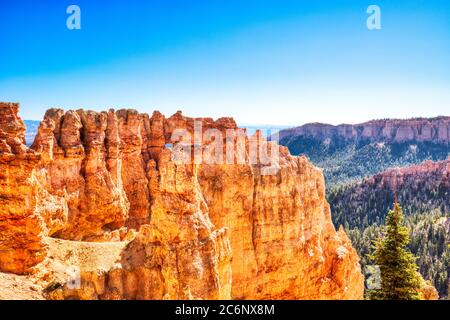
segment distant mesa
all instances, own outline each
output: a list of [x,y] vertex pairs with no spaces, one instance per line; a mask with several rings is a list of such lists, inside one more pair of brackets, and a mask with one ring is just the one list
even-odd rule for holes
[[280,131],[280,139],[293,138],[300,136],[308,136],[315,139],[338,138],[354,141],[368,140],[372,142],[376,141],[399,142],[408,142],[412,141],[450,143],[450,117],[442,116],[432,118],[417,118],[401,120],[402,119],[393,119],[373,120],[363,123],[354,125],[350,124],[332,125],[320,123],[313,123]]
[[345,124],[335,126],[327,124],[313,123],[280,131],[279,136],[279,143],[288,147],[290,152],[295,155],[305,155],[315,164],[324,169],[328,189],[340,184],[348,183],[377,173],[391,167],[412,165],[428,160],[439,161],[447,159],[450,152],[450,117],[441,116],[433,118],[418,118],[403,120],[394,119],[374,120],[355,125]]

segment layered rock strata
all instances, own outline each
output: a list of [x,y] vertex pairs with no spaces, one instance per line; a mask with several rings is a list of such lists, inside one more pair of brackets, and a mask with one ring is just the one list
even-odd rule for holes
[[359,124],[343,124],[335,126],[327,124],[317,123],[308,124],[294,128],[283,130],[280,133],[280,139],[293,138],[299,136],[310,137],[323,140],[328,139],[339,138],[354,141],[368,140],[372,142],[382,141],[399,143],[415,141],[414,142],[450,143],[450,117],[441,116],[434,118],[417,118],[405,120],[390,119],[378,120],[374,120]]
[[[26,176],[15,182],[20,176],[13,165],[2,160],[3,183],[10,191],[1,196],[1,219],[11,236],[0,240],[0,245],[19,257],[23,246],[13,237],[21,232],[12,225],[13,214],[4,210],[16,198],[20,213],[14,213],[25,220],[35,216],[40,226],[19,238],[39,254],[40,259],[28,259],[27,269],[35,265],[39,272],[52,271],[57,254],[48,254],[46,261],[38,264],[46,255],[45,242],[57,248],[62,244],[51,240],[56,238],[80,248],[89,243],[124,244],[107,268],[102,268],[80,263],[81,286],[74,288],[59,277],[59,286],[50,286],[49,295],[54,298],[120,299],[360,299],[363,294],[363,281],[357,256],[343,230],[334,230],[325,196],[322,173],[303,157],[292,157],[285,147],[266,142],[259,134],[249,137],[239,131],[233,119],[186,118],[179,112],[167,119],[157,111],[151,117],[133,110],[110,110],[106,112],[48,110],[30,150],[23,145],[23,133],[15,104],[2,104],[0,109],[10,114],[16,125],[10,126],[9,121],[0,123],[2,143],[1,156],[13,158]],[[0,270],[23,274],[25,269],[19,263],[0,255]],[[260,153],[255,159],[252,154],[254,145],[277,158],[276,165],[266,166]],[[235,150],[231,158],[217,151]],[[26,162],[20,154],[30,155],[32,162]],[[202,126],[200,138],[194,128]],[[58,261],[67,268],[67,262]],[[229,139],[228,133],[237,134]]]
[[40,161],[40,155],[25,147],[25,127],[22,121],[18,116],[18,105],[9,103],[1,103],[0,108],[0,270],[15,273],[29,273],[32,267],[44,259],[46,252],[46,246],[43,240],[46,228],[43,220],[42,209],[38,197],[39,192],[34,173],[34,169]]

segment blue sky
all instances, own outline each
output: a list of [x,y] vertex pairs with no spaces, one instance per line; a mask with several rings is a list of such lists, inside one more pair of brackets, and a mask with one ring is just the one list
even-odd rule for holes
[[[150,1],[22,0],[12,1],[0,0],[0,100],[21,102],[21,116],[26,119],[40,119],[48,107],[103,109],[129,107],[151,113],[155,108],[168,115],[180,110],[191,116],[232,116],[241,124],[299,125],[307,122],[354,123],[376,118],[450,115],[450,1],[446,0],[332,0],[287,1],[279,0],[176,1],[172,0]],[[382,15],[382,30],[366,29],[367,8],[371,3],[380,6]],[[66,26],[66,9],[71,3],[81,7],[81,30],[68,30]]]

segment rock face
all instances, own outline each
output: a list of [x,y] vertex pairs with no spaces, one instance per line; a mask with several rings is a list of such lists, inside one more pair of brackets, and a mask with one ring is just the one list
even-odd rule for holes
[[421,278],[421,285],[422,287],[420,291],[421,300],[439,300],[439,294],[435,287],[430,284],[422,278],[422,276],[420,276]]
[[[34,265],[40,272],[54,275],[59,284],[48,293],[51,298],[114,299],[357,299],[363,297],[363,280],[357,256],[343,230],[336,232],[331,222],[330,209],[325,199],[323,174],[303,157],[292,157],[286,148],[265,141],[259,134],[249,137],[239,131],[233,119],[186,118],[179,112],[167,119],[157,111],[151,117],[133,110],[110,110],[106,112],[48,110],[30,150],[23,145],[23,125],[17,114],[17,104],[2,104],[0,111],[16,122],[1,121],[1,169],[0,226],[9,236],[0,238],[0,247],[7,253],[0,253],[0,270],[22,274]],[[120,246],[106,267],[90,263],[75,262],[80,267],[81,286],[74,288],[56,275],[55,263],[69,267],[68,255],[63,260],[57,250],[69,242],[77,256],[87,258],[82,248],[89,246]],[[261,154],[254,158],[252,146],[278,156],[276,165],[267,167]],[[235,149],[235,155],[222,157],[220,151]],[[22,230],[14,224],[19,221],[33,227]],[[39,264],[46,256],[46,242],[51,246],[47,259]],[[199,136],[196,130],[200,125],[205,133]],[[226,136],[230,131],[237,136]]]
[[318,123],[314,123],[290,129],[280,131],[280,140],[285,137],[304,136],[309,136],[315,138],[325,139],[335,136],[354,141],[362,140],[396,142],[408,142],[412,141],[425,142],[429,142],[450,143],[450,117],[442,117],[432,118],[420,118],[404,120],[389,119],[385,120],[374,120],[356,125],[344,124],[336,126]]
[[397,168],[392,168],[387,170],[367,179],[367,183],[372,184],[379,184],[387,187],[395,191],[405,185],[414,186],[418,190],[426,185],[431,185],[440,187],[442,189],[450,189],[450,159],[438,162],[426,161],[420,164],[407,167]]
[[233,256],[232,266],[233,274],[232,297],[242,299],[355,299],[362,296],[362,279],[359,273],[358,260],[348,239],[342,230],[337,233],[332,225],[329,207],[325,199],[322,173],[303,157],[291,157],[288,154],[281,164],[281,169],[276,176],[260,176],[257,168],[247,166],[230,168],[214,166],[202,166],[200,182],[208,204],[212,221],[217,226],[228,226]]
[[101,240],[105,238],[119,237],[128,215],[129,203],[126,196],[121,172],[122,160],[118,158],[119,151],[118,124],[115,113],[99,113],[80,111],[69,111],[65,113],[61,110],[50,109],[46,114],[40,126],[32,148],[42,155],[42,160],[39,167],[39,179],[43,186],[53,195],[66,203],[67,210],[60,215],[61,219],[53,219],[59,223],[52,223],[50,234],[61,238],[75,240]]
[[0,270],[17,273],[25,273],[30,272],[30,268],[43,260],[45,256],[46,248],[43,238],[45,227],[37,197],[38,189],[35,182],[34,169],[39,161],[39,155],[26,148],[24,139],[25,127],[22,121],[18,116],[18,104],[0,103]]

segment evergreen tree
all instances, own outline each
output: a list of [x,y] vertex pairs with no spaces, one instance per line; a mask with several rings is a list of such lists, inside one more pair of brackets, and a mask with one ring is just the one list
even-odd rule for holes
[[403,215],[402,210],[399,204],[395,202],[394,208],[386,217],[384,232],[383,236],[376,240],[374,246],[374,251],[370,258],[374,264],[380,268],[381,284],[380,288],[369,291],[370,299],[397,300],[414,300],[420,298],[419,291],[421,284],[418,272],[418,267],[416,263],[414,255],[406,248],[409,242],[409,231],[403,224]]

